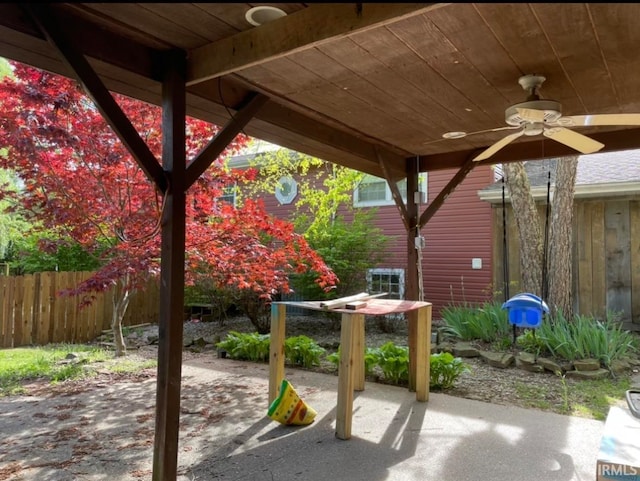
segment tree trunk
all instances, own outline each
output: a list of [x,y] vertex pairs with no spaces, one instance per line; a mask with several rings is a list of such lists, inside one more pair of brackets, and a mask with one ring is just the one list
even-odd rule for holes
[[559,312],[568,320],[573,319],[572,278],[572,240],[573,206],[575,184],[577,173],[578,155],[558,160],[553,202],[551,212],[548,257],[548,268],[549,290],[548,302],[553,317]]
[[522,162],[504,163],[503,168],[513,210],[520,242],[521,291],[541,295],[543,247],[540,225],[540,218],[531,191],[529,181]]
[[[115,290],[113,301],[113,308],[112,321],[111,325],[114,338],[115,352],[115,357],[121,357],[126,355],[126,345],[122,331],[122,322],[128,306],[131,295],[130,290],[118,286]],[[118,281],[119,284],[122,281]]]

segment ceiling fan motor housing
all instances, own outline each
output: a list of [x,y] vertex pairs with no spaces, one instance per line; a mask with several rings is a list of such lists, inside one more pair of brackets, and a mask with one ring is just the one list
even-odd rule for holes
[[542,122],[545,124],[554,123],[562,116],[561,104],[559,102],[552,100],[532,100],[510,106],[505,111],[505,120],[507,124],[514,126],[520,126],[530,121],[530,120],[523,118],[519,112],[519,109],[533,110],[543,112],[543,118]]

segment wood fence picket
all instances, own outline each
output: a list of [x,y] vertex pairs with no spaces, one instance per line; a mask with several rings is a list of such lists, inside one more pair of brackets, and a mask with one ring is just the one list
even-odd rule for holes
[[[20,276],[0,276],[0,348],[8,348],[29,345],[44,345],[50,343],[77,343],[93,341],[104,330],[110,328],[113,309],[113,290],[98,295],[89,307],[79,308],[81,299],[77,296],[58,296],[60,290],[74,288],[78,283],[91,277],[92,272],[45,272]],[[124,326],[157,322],[159,311],[159,284],[157,280],[151,280],[143,291],[135,293],[132,298],[123,322]]]

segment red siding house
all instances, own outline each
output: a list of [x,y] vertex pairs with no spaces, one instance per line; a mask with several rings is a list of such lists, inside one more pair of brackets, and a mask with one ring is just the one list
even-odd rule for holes
[[[422,272],[424,300],[434,304],[433,319],[439,319],[442,308],[453,303],[480,303],[492,299],[492,210],[489,204],[479,199],[478,192],[494,181],[494,174],[489,166],[476,167],[446,200],[444,204],[421,231],[424,243],[422,250]],[[384,262],[368,273],[369,292],[381,291],[394,293],[392,297],[404,298],[404,281],[407,264],[407,234],[386,182],[382,179],[369,176],[354,192],[353,201],[356,209],[377,208],[376,223],[385,235],[392,237],[388,244]],[[289,179],[283,193],[264,195],[265,206],[270,213],[283,218],[291,218],[297,195],[295,179]],[[444,170],[430,173],[421,178],[420,190],[426,193],[420,205],[420,214],[455,174],[458,170]],[[230,159],[230,167],[247,167],[255,152]]]

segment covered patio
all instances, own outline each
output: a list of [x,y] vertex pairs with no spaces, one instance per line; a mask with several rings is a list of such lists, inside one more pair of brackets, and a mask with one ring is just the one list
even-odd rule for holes
[[[603,144],[599,152],[639,148],[640,131],[634,117],[618,116],[640,112],[640,34],[640,3],[603,4],[426,4],[381,3],[335,4],[268,4],[283,11],[268,21],[258,15],[246,19],[253,4],[229,3],[55,3],[51,4],[7,3],[0,5],[0,56],[78,79],[144,171],[165,196],[167,208],[162,226],[162,254],[160,336],[153,476],[155,481],[176,479],[181,374],[184,265],[184,193],[239,132],[387,179],[390,185],[407,177],[407,192],[417,192],[418,172],[455,168],[458,172],[421,213],[412,195],[404,203],[397,188],[392,191],[406,229],[408,266],[417,265],[414,238],[475,165],[570,155],[577,151],[568,145],[593,147],[593,140]],[[110,95],[109,90],[163,106],[163,157],[156,160]],[[543,131],[536,112],[517,112],[539,127],[506,139],[505,109],[539,93],[542,99],[554,99],[550,112],[575,117],[569,127]],[[221,125],[222,130],[194,160],[185,159],[185,114]],[[524,91],[518,79],[530,73],[546,77],[539,91]],[[406,278],[406,298],[416,300],[419,294],[417,269],[411,267]],[[590,122],[590,114],[613,114],[617,122]],[[473,160],[493,145],[492,154],[479,162]],[[453,134],[444,139],[446,132],[466,132],[474,135]]]

